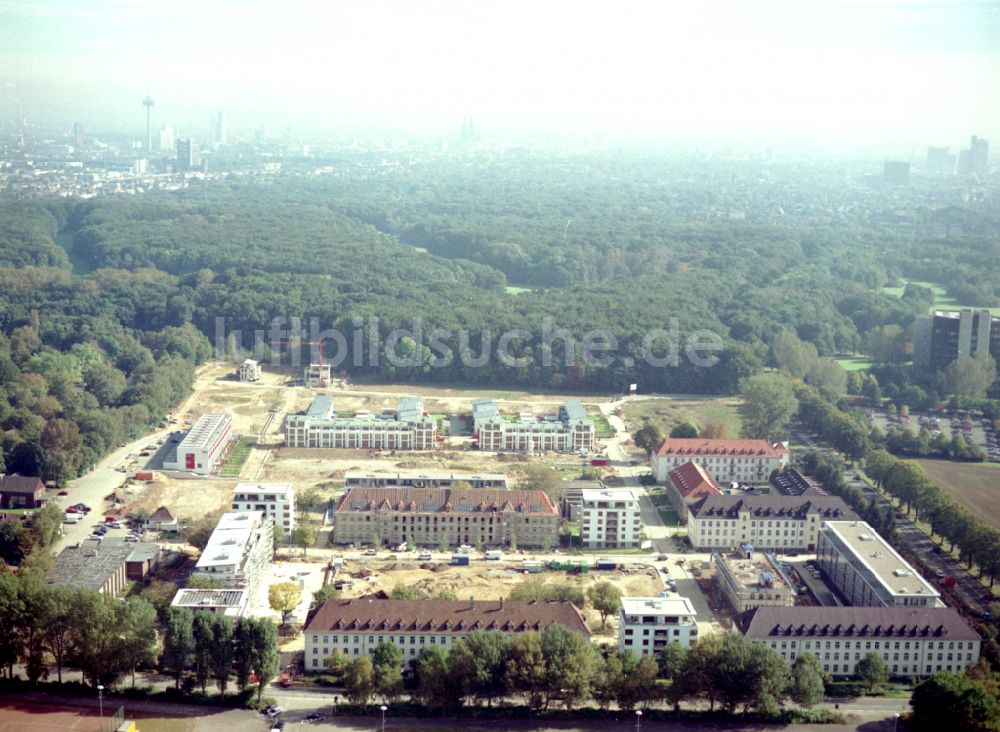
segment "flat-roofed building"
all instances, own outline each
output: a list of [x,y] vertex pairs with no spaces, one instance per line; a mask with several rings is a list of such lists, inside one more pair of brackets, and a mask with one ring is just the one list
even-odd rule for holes
[[202,475],[215,474],[226,458],[235,438],[232,432],[232,419],[227,413],[209,413],[199,417],[185,436],[173,451],[165,459],[162,467],[166,470],[174,470]]
[[677,438],[666,438],[651,455],[651,464],[656,481],[662,483],[666,482],[669,471],[689,461],[696,462],[708,471],[716,481],[755,484],[767,483],[772,472],[788,464],[789,452],[786,446],[780,443],[772,444],[763,440],[741,439]]
[[259,362],[253,359],[248,358],[241,363],[238,370],[238,379],[242,382],[256,382],[260,380],[261,376],[261,368]]
[[350,417],[340,417],[333,411],[331,398],[327,395],[320,395],[304,414],[287,416],[285,424],[285,442],[288,447],[414,450],[432,450],[437,444],[437,421],[424,412],[422,402],[419,398],[412,397],[401,399],[394,410],[388,410],[378,415],[363,412]]
[[631,651],[638,655],[656,655],[671,643],[677,643],[684,648],[688,648],[697,640],[698,632],[695,609],[689,599],[678,595],[663,597],[622,597],[619,612],[618,652]]
[[231,512],[223,514],[195,566],[194,572],[219,580],[229,589],[244,589],[253,597],[266,569],[273,557],[273,522],[261,511]]
[[820,529],[817,559],[820,568],[838,589],[850,606],[933,606],[941,604],[940,594],[868,524],[862,521],[826,521]]
[[829,495],[817,483],[794,468],[788,468],[770,478],[769,483],[777,493],[790,496],[800,496],[808,494],[817,495]]
[[290,483],[239,483],[235,486],[231,509],[238,512],[261,511],[274,522],[275,532],[280,531],[286,539],[290,539],[295,526],[294,514],[295,508],[294,489]]
[[245,614],[250,596],[244,589],[184,589],[178,590],[171,602],[171,607],[185,608],[195,612],[207,612],[237,619]]
[[668,499],[682,521],[687,521],[688,506],[709,495],[722,495],[721,490],[711,475],[704,467],[693,461],[688,461],[669,471],[667,476],[666,489]]
[[581,494],[581,504],[580,533],[582,545],[587,548],[633,548],[639,543],[642,530],[639,502],[634,490],[621,488],[603,488],[601,489],[582,489]]
[[559,512],[552,500],[541,490],[530,490],[419,488],[379,488],[362,487],[349,489],[337,502],[334,515],[333,542],[341,544],[359,544],[372,542],[375,537],[394,546],[410,541],[417,545],[434,546],[444,543],[450,546],[469,545],[493,546],[552,547],[558,545]]
[[757,607],[768,606],[792,606],[795,602],[796,593],[792,582],[771,554],[755,552],[752,546],[743,546],[740,551],[730,554],[713,553],[712,559],[715,566],[717,582],[730,605],[737,612],[743,612]]
[[443,471],[368,472],[350,471],[345,474],[345,489],[364,487],[384,487],[449,488],[460,482],[466,483],[473,488],[507,489],[508,485],[506,475],[497,473],[471,473]]
[[990,354],[996,359],[1000,359],[1000,317],[993,315],[989,309],[976,309],[967,308],[959,310],[936,310],[931,315],[918,316],[914,323],[913,363],[915,368],[928,372],[939,372],[960,356],[973,356],[981,352]]
[[742,544],[751,544],[759,550],[786,552],[792,550],[815,551],[821,522],[831,520],[856,520],[857,516],[842,499],[832,496],[803,495],[798,497],[777,495],[732,495],[708,496],[689,507],[687,526],[689,543],[698,550],[725,549],[736,549]]
[[586,410],[578,400],[568,400],[561,406],[558,414],[536,416],[523,414],[515,418],[503,417],[492,399],[478,399],[473,401],[473,413],[474,431],[480,449],[490,451],[519,451],[536,452],[549,451],[562,452],[593,451],[596,433],[593,421],[587,414]]
[[331,380],[331,368],[330,364],[322,363],[311,363],[304,368],[303,375],[303,382],[306,387],[315,388],[324,387],[330,384]]
[[559,625],[589,638],[590,630],[582,613],[572,603],[481,600],[455,601],[443,600],[334,599],[324,602],[305,629],[305,671],[310,672],[324,672],[326,659],[336,651],[353,658],[372,653],[380,642],[391,641],[402,650],[404,662],[416,660],[424,647],[438,646],[446,651],[455,643],[464,639],[473,631],[496,631],[506,635],[529,631],[539,632],[551,625]]
[[792,607],[761,607],[737,617],[736,627],[749,639],[773,650],[791,664],[800,654],[809,653],[818,659],[825,673],[835,677],[854,676],[857,663],[871,653],[881,656],[891,676],[926,677],[942,671],[960,674],[978,662],[981,643],[979,634],[952,608],[913,607],[830,607],[796,606]]

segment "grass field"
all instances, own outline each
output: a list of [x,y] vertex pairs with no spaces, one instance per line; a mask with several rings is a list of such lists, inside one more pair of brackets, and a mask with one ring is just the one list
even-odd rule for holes
[[[979,308],[983,306],[973,303],[961,303],[954,298],[948,295],[944,287],[937,283],[927,281],[913,280],[908,280],[907,283],[911,282],[914,284],[923,286],[929,288],[933,291],[935,300],[933,305],[929,310],[945,308]],[[906,285],[897,287],[888,287],[884,288],[884,292],[897,297],[901,297]],[[994,315],[1000,315],[1000,306],[996,306],[989,308]]]
[[853,357],[837,357],[832,359],[837,363],[847,372],[859,371],[866,370],[871,367],[871,362],[868,358],[859,356]]
[[600,439],[614,437],[616,433],[606,417],[602,414],[592,415],[591,418],[594,422],[596,437]]
[[256,438],[248,437],[242,437],[227,457],[219,472],[219,477],[224,478],[238,478],[243,467],[257,441]]
[[951,461],[923,459],[918,461],[931,477],[943,486],[958,503],[966,507],[975,515],[981,516],[985,521],[994,527],[1000,529],[1000,464],[986,463],[962,463]]
[[738,408],[738,400],[730,398],[697,400],[664,398],[632,401],[625,405],[623,417],[631,433],[647,422],[657,425],[665,436],[675,425],[685,422],[690,422],[702,431],[709,423],[719,423],[724,429],[726,437],[736,438],[740,435],[741,420]]

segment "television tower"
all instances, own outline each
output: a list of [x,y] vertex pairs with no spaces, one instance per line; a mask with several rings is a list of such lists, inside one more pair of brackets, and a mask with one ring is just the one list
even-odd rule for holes
[[151,109],[154,105],[154,100],[149,95],[141,102],[146,109],[147,122],[146,137],[146,146],[145,148],[147,152],[151,151]]

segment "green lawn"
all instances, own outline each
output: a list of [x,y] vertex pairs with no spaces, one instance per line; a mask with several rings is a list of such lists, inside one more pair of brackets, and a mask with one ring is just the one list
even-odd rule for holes
[[833,359],[847,372],[860,371],[869,369],[872,365],[870,359],[860,356],[852,357],[837,357]]
[[219,472],[219,477],[226,478],[235,478],[239,477],[241,470],[254,446],[258,443],[255,437],[242,437],[227,457]]
[[[936,309],[981,308],[983,306],[973,303],[963,303],[959,302],[954,298],[948,295],[945,289],[941,284],[928,281],[914,280],[909,280],[905,282],[927,287],[933,291],[935,300],[929,311]],[[884,292],[897,297],[901,297],[906,285],[897,287],[888,287],[884,288]],[[994,315],[1000,315],[1000,306],[988,307]]]
[[614,437],[616,433],[607,418],[602,414],[601,414],[591,416],[595,427],[595,433],[597,438],[607,438]]

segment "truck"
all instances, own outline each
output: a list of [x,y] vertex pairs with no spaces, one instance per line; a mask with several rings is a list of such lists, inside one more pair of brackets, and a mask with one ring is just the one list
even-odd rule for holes
[[466,554],[454,554],[451,559],[451,564],[455,566],[469,566],[470,562],[470,557]]
[[499,561],[502,557],[502,551],[498,550],[489,550],[485,552],[485,559],[491,561]]

